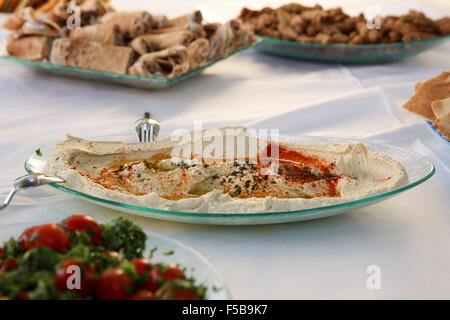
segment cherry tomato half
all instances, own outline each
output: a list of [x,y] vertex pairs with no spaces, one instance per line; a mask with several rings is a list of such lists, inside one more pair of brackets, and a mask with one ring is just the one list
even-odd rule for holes
[[97,245],[101,244],[102,236],[102,232],[100,227],[96,221],[90,216],[86,215],[74,215],[69,217],[62,222],[62,226],[66,227],[69,232],[74,232],[78,231],[87,232],[93,242]]
[[147,273],[148,277],[146,283],[143,285],[143,289],[145,289],[152,292],[156,292],[158,288],[157,279],[160,278],[160,274],[158,268],[151,263],[150,260],[142,258],[136,258],[131,261],[134,265],[138,274],[141,275]]
[[110,269],[103,272],[100,277],[97,284],[96,289],[96,295],[97,299],[104,300],[127,300],[130,296],[133,290],[133,283],[130,277],[121,269]]
[[149,273],[153,266],[149,259],[142,258],[136,258],[130,261],[135,266],[136,270],[139,275],[146,273]]
[[[56,270],[54,277],[56,283],[60,290],[63,291],[72,290],[81,296],[87,296],[94,290],[96,281],[95,275],[92,271],[83,261],[76,259],[69,258],[61,262],[60,268]],[[67,281],[73,274],[74,276],[74,271],[68,270],[69,266],[78,266],[81,272],[80,277],[81,275],[80,284],[80,288],[69,289]]]
[[143,289],[138,291],[131,296],[130,300],[157,300],[157,299],[154,293],[150,291]]
[[184,274],[183,272],[177,265],[173,264],[163,264],[165,265],[160,265],[159,270],[159,277],[165,280],[173,280],[180,279],[184,278]]
[[22,234],[20,238],[21,239],[20,246],[25,249],[28,247],[32,240],[32,237],[33,235],[39,227],[40,226],[34,226],[25,230]]
[[29,250],[36,247],[47,247],[55,250],[60,252],[68,248],[69,244],[69,240],[66,231],[62,228],[56,224],[46,224],[44,225],[30,228],[25,231],[22,235],[22,241],[21,245],[26,249]]

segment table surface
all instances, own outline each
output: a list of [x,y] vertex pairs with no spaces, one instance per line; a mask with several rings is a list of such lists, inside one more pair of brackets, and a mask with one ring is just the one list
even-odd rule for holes
[[[194,121],[201,121],[204,127],[231,125],[244,125],[254,128],[280,129],[280,134],[300,134],[337,137],[362,138],[404,147],[427,156],[436,166],[436,175],[423,184],[384,202],[336,217],[299,223],[259,226],[212,226],[184,224],[127,216],[144,228],[178,240],[196,249],[212,262],[224,277],[234,298],[241,299],[325,299],[346,298],[369,299],[450,298],[450,181],[450,147],[434,135],[423,120],[401,109],[401,105],[413,94],[415,81],[431,78],[450,66],[450,41],[408,60],[383,65],[345,65],[305,62],[267,55],[251,50],[236,55],[211,67],[204,74],[164,91],[151,91],[65,78],[35,72],[7,61],[0,61],[0,168],[0,194],[5,196],[14,178],[24,174],[23,163],[28,156],[41,146],[54,144],[67,133],[88,138],[101,135],[131,134],[134,121],[145,111],[153,112],[162,122],[162,136],[178,128],[192,129]],[[49,188],[43,188],[19,193],[10,208],[0,213],[0,235],[13,225],[24,223],[55,222],[73,214],[90,214],[103,222],[123,214],[87,203]],[[186,12],[194,7],[203,9],[208,20],[235,17],[244,3],[256,8],[275,1],[169,1],[114,1],[117,8],[144,8],[152,12],[174,15]],[[419,9],[436,18],[450,13],[449,1],[404,1],[400,4],[385,0],[377,2],[383,13],[403,13],[409,8]],[[378,265],[381,271],[381,289],[369,290],[366,285],[369,265]],[[339,1],[346,11],[354,13],[364,10],[371,1]],[[337,6],[331,1],[323,1],[324,7]]]

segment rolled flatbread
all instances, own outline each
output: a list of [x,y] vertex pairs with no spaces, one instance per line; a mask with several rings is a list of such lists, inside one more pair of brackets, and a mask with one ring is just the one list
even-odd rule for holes
[[199,67],[207,62],[208,62],[208,57],[210,50],[210,45],[208,40],[204,38],[200,38],[192,42],[188,47],[188,51],[190,64],[190,68],[191,70]]
[[198,38],[202,38],[206,37],[206,33],[201,24],[195,23],[190,23],[186,25],[184,25],[171,27],[167,27],[159,29],[154,29],[150,30],[147,34],[165,34],[175,32],[181,32],[187,30],[193,33],[196,39]]
[[234,38],[233,32],[229,24],[217,24],[217,28],[215,32],[209,40],[211,49],[208,58],[211,61],[226,55],[232,45],[233,41],[233,36]]
[[153,15],[153,19],[152,28],[155,29],[159,29],[164,28],[168,26],[168,20],[167,16],[163,15]]
[[96,0],[84,0],[80,5],[80,9],[82,14],[91,14],[97,16],[101,16],[107,13],[107,8],[102,1]]
[[35,61],[43,61],[48,59],[49,54],[51,46],[51,38],[43,36],[31,36],[18,39],[14,39],[8,42],[6,48],[9,55],[17,58]]
[[255,41],[255,37],[253,31],[249,25],[244,25],[240,19],[233,19],[228,22],[233,32],[233,41],[232,48],[230,49],[235,50],[244,47],[254,42]]
[[70,66],[115,73],[125,74],[133,56],[132,48],[108,45],[97,42],[82,40],[75,40],[64,38],[55,40],[53,43],[50,60],[52,63],[61,65]]
[[203,17],[201,11],[197,10],[193,12],[185,15],[180,16],[175,18],[169,19],[167,25],[173,27],[173,26],[177,26],[186,25],[190,23],[201,23],[203,19]]
[[8,30],[12,30],[12,31],[20,29],[22,26],[26,21],[22,15],[22,14],[20,11],[13,14],[4,22],[3,27]]
[[161,78],[171,78],[176,77],[188,71],[189,69],[189,56],[186,47],[178,44],[177,46],[171,47],[161,51],[145,54],[139,57],[139,58],[129,69],[129,73],[134,75]]
[[93,41],[108,45],[120,46],[124,44],[123,36],[119,26],[112,24],[96,24],[98,25],[87,26],[80,28],[73,29],[70,33],[70,39],[75,40],[86,40]]
[[161,50],[178,45],[188,46],[195,38],[193,33],[186,30],[181,32],[177,31],[161,34],[149,34],[137,37],[129,44],[133,49],[141,55],[144,54]]
[[50,19],[48,15],[35,11],[32,7],[28,7],[20,11],[21,18],[23,18],[24,22],[18,32],[18,36],[41,35],[51,37],[59,37],[62,33],[62,28],[55,22]]
[[141,11],[143,12],[109,12],[100,18],[100,23],[112,23],[118,25],[122,31],[126,39],[133,39],[141,35],[145,34],[152,28],[153,20],[152,16],[149,13]]
[[25,36],[30,35],[39,35],[51,37],[59,37],[63,32],[62,28],[58,25],[55,23],[49,20],[48,20],[44,22],[34,21],[36,22],[28,22],[28,21],[24,23],[21,29],[21,34]]

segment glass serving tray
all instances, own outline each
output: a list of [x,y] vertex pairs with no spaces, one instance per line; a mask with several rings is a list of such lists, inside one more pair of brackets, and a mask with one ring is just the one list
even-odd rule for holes
[[432,122],[428,121],[427,120],[427,125],[436,136],[441,139],[445,142],[450,146],[450,141],[445,137],[433,126]]
[[[188,223],[226,225],[242,225],[265,224],[283,223],[307,220],[327,217],[340,214],[380,202],[420,184],[429,179],[435,172],[434,166],[423,156],[414,152],[398,147],[365,141],[315,137],[280,136],[280,141],[313,142],[325,142],[329,141],[354,143],[361,142],[374,150],[387,155],[401,163],[407,171],[408,179],[404,184],[391,191],[353,201],[350,201],[308,209],[284,212],[237,213],[201,213],[169,211],[117,202],[100,198],[74,190],[63,185],[51,185],[52,187],[98,205],[131,214],[151,218]],[[46,162],[46,156],[50,154],[54,146],[41,147],[42,157],[35,154],[28,158],[25,164],[26,171],[30,173],[37,172],[42,172]],[[108,136],[94,139],[98,140],[135,141],[135,136]]]
[[265,37],[258,36],[259,42],[255,45],[256,49],[272,54],[299,59],[328,62],[351,63],[380,63],[393,61],[410,57],[418,54],[446,40],[450,40],[450,35],[417,41],[382,44],[352,45],[338,44],[326,44],[304,43],[274,39]]
[[196,75],[218,62],[227,58],[239,52],[254,46],[254,44],[241,48],[233,52],[226,56],[219,58],[204,65],[174,78],[167,79],[159,78],[154,78],[142,76],[138,76],[127,74],[119,74],[110,72],[106,72],[77,67],[65,66],[49,63],[51,62],[32,61],[8,56],[3,45],[0,45],[0,59],[11,61],[31,67],[39,71],[44,71],[52,74],[88,80],[92,80],[123,85],[147,89],[161,89],[169,87],[180,82]]
[[[145,255],[143,256],[148,257],[153,247],[158,249],[152,253],[152,262],[156,263],[163,262],[179,264],[181,267],[186,268],[186,275],[195,277],[196,283],[206,286],[207,290],[205,298],[208,300],[226,300],[231,299],[230,294],[222,277],[212,264],[208,260],[195,250],[175,240],[161,236],[157,234],[144,230],[147,236]],[[7,241],[12,237],[16,238],[27,228],[39,224],[48,223],[54,221],[43,220],[36,223],[36,221],[18,224],[4,226],[0,226],[0,245]],[[167,256],[167,252],[174,253]]]

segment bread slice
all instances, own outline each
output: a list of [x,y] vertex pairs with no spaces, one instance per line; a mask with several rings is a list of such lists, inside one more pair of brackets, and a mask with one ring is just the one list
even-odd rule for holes
[[97,42],[81,40],[73,40],[65,38],[55,40],[53,44],[50,60],[52,63],[69,66],[84,68],[101,71],[125,74],[131,62],[133,55],[133,50],[128,47],[124,47],[109,45],[107,45]]
[[97,42],[104,44],[111,45],[119,46],[124,43],[122,34],[120,29],[117,25],[109,23],[110,24],[101,24],[86,26],[81,28],[77,28],[71,31],[70,36],[70,40],[85,40]]
[[440,75],[420,84],[416,86],[417,89],[415,93],[410,99],[410,100],[403,105],[403,109],[404,108],[421,116],[429,120],[435,120],[436,118],[431,107],[431,102],[437,100],[441,100],[450,97],[450,71],[443,71]]
[[48,58],[51,46],[51,40],[49,37],[41,36],[31,36],[18,39],[13,39],[9,40],[6,48],[9,55],[20,59],[24,59],[28,60],[39,61],[47,60]]

